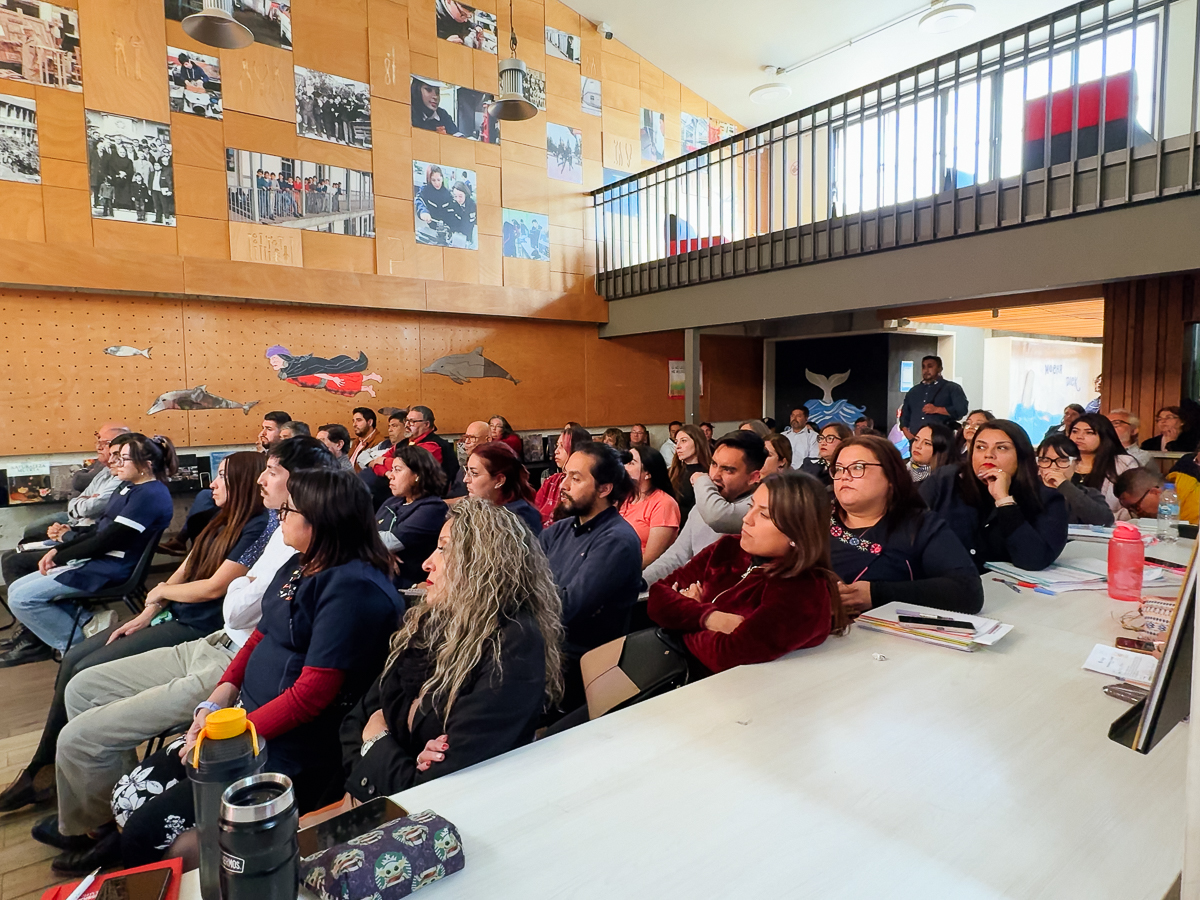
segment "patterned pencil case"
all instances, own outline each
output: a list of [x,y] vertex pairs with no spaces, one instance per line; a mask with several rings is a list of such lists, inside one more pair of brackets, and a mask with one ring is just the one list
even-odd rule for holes
[[455,826],[430,810],[390,821],[376,829],[301,860],[301,878],[303,886],[320,900],[355,900],[359,898],[390,900],[407,896],[414,891],[463,868],[465,861],[460,835]]

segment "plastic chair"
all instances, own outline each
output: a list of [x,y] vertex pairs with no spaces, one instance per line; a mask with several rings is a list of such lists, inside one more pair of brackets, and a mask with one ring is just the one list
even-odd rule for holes
[[74,603],[77,608],[70,637],[64,652],[70,650],[73,643],[75,632],[79,630],[79,622],[85,612],[117,602],[123,602],[135,616],[143,608],[147,592],[145,585],[148,570],[163,532],[159,531],[151,534],[144,550],[128,579],[124,583],[107,587],[97,591],[80,594],[67,595],[50,602],[59,603]]

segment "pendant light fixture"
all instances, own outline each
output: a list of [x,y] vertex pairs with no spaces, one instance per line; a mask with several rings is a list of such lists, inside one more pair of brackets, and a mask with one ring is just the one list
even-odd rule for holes
[[233,19],[230,9],[230,0],[203,0],[203,10],[183,18],[182,24],[183,32],[193,39],[206,45],[224,49],[242,49],[254,43],[254,37],[249,28]]
[[499,94],[490,106],[491,113],[501,120],[517,121],[530,119],[537,114],[537,107],[525,97],[525,88],[527,69],[525,63],[516,57],[517,45],[512,0],[510,0],[510,45],[511,57],[499,62]]

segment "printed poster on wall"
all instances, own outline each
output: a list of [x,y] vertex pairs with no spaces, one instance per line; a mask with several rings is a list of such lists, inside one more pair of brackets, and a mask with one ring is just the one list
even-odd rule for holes
[[297,134],[304,137],[366,149],[372,148],[369,85],[336,75],[296,66],[294,68]]
[[478,250],[476,224],[477,214],[476,197],[477,176],[474,170],[451,168],[428,162],[413,161],[414,212],[417,243],[471,250]]
[[549,177],[556,180],[582,184],[582,132],[578,129],[547,122],[547,172]]
[[499,143],[499,122],[490,110],[494,95],[412,74],[410,88],[411,110],[411,123],[413,127],[446,135],[492,144]]
[[662,162],[665,158],[665,117],[663,113],[648,109],[642,108],[640,113],[641,121],[640,135],[641,153],[641,160],[649,162]]
[[[233,18],[253,32],[255,42],[290,51],[292,47],[291,6],[289,0],[234,0],[232,7]],[[201,12],[203,8],[203,0],[164,0],[165,18],[180,22],[189,15]]]
[[[686,381],[685,359],[673,359],[668,361],[669,372],[668,395],[669,399],[680,399],[685,397]],[[701,396],[704,396],[703,362],[701,360],[700,369]]]
[[495,15],[454,0],[435,0],[435,6],[438,38],[495,55],[498,51],[497,28],[497,20]]
[[36,103],[31,99],[0,94],[0,180],[40,183],[40,160],[38,146]]
[[[35,0],[0,0],[0,78],[82,92],[80,48],[79,15],[78,11]],[[114,46],[119,72],[122,62],[128,73],[131,54],[136,64],[137,48],[128,48],[119,35]]]
[[172,112],[187,113],[211,119],[223,119],[220,61],[215,57],[167,46],[167,67],[169,88],[170,108]]
[[89,175],[93,217],[174,227],[176,223],[171,134],[168,124],[85,109]]

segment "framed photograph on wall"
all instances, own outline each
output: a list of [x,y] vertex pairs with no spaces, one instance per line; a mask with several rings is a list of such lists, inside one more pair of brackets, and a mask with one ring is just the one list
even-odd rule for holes
[[410,89],[412,127],[486,143],[499,144],[500,135],[499,120],[489,111],[494,95],[412,74]]
[[599,79],[581,76],[581,107],[583,112],[598,117],[602,115],[601,84]]
[[0,78],[82,92],[79,20],[78,11],[35,0],[0,0]]
[[187,113],[214,119],[223,119],[220,61],[215,57],[167,46],[167,67],[171,112]]
[[707,118],[695,116],[685,112],[681,112],[681,152],[688,153],[704,148],[709,142],[709,122]]
[[419,161],[413,161],[414,215],[417,243],[422,244],[473,250],[478,249],[476,218],[477,177],[475,171]]
[[456,0],[434,0],[436,15],[438,38],[496,55],[498,51],[497,28],[496,16],[492,13],[477,9]]
[[544,72],[528,68],[524,84],[524,97],[539,110],[546,111],[546,77]]
[[[291,0],[232,0],[232,13],[235,20],[244,25],[253,33],[255,42],[290,51],[292,47],[291,10]],[[203,8],[203,0],[163,0],[166,18],[180,22],[189,15],[200,12]]]
[[294,66],[297,134],[304,137],[366,149],[372,148],[369,85],[336,75]]
[[230,222],[254,223],[356,236],[373,237],[375,228],[373,185],[373,174],[369,172],[249,151],[227,148],[226,153],[228,209]]
[[652,162],[662,162],[665,158],[665,115],[658,111],[642,108],[640,112],[641,124],[640,133],[641,157],[643,161]]
[[504,257],[550,262],[548,215],[539,214],[505,208],[503,212],[503,253]]
[[582,132],[578,129],[547,122],[547,174],[552,179],[582,184]]
[[545,52],[551,57],[577,64],[580,64],[580,37],[566,33],[548,26],[545,29]]
[[40,183],[40,160],[38,146],[36,102],[31,99],[0,94],[0,180]]
[[85,109],[89,178],[93,217],[174,227],[176,223],[173,163],[170,128],[168,124]]

